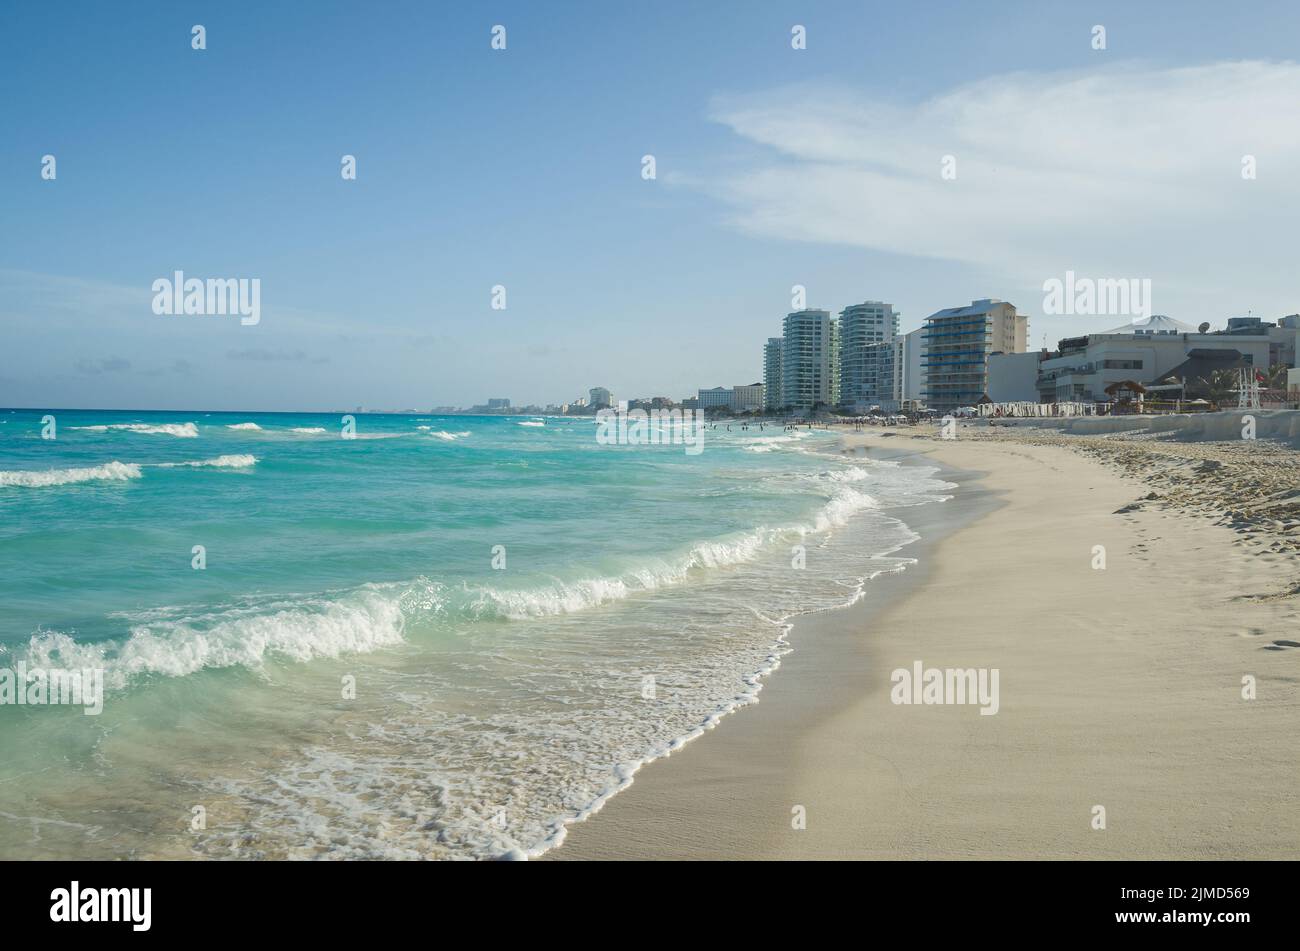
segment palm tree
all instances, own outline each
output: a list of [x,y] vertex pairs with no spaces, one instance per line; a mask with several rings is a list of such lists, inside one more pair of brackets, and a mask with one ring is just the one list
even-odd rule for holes
[[1233,400],[1237,391],[1238,373],[1237,369],[1222,369],[1212,371],[1208,378],[1202,377],[1194,380],[1193,387],[1211,401],[1220,404]]
[[1287,386],[1287,375],[1288,367],[1284,364],[1276,364],[1269,367],[1265,376],[1265,380],[1262,385],[1267,389],[1286,390]]

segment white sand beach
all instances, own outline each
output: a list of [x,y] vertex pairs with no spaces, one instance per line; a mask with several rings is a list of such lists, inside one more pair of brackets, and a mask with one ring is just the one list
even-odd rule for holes
[[[976,858],[1293,858],[1299,851],[1300,602],[1288,594],[1299,581],[1291,548],[1279,540],[1289,523],[1245,524],[1227,496],[1251,489],[1220,480],[1217,498],[1202,487],[1223,474],[1128,443],[1112,452],[1098,442],[1087,452],[1060,443],[1068,437],[988,433],[986,438],[965,431],[954,441],[875,433],[846,437],[845,450],[899,458],[918,452],[954,471],[955,499],[906,514],[924,539],[904,552],[920,559],[913,569],[872,581],[866,597],[851,608],[799,618],[790,637],[795,649],[766,683],[759,703],[724,719],[715,730],[637,774],[635,782],[546,856],[551,859]],[[927,667],[999,669],[1000,709],[985,717],[972,705],[894,705],[889,673],[918,661]],[[1199,486],[1190,501],[1168,498],[1172,470]],[[791,828],[794,808],[806,809],[806,829]],[[1255,678],[1256,699],[1243,699],[1243,677]],[[1276,465],[1274,477],[1295,482],[1295,468]],[[1105,829],[1094,829],[1096,806],[1105,808]],[[1093,568],[1098,545],[1105,548],[1105,569]],[[1255,447],[1239,445],[1221,451],[1241,457]]]

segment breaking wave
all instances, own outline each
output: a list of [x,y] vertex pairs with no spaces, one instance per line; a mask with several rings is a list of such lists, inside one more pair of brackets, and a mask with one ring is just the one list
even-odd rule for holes
[[75,427],[69,429],[96,432],[125,431],[143,434],[168,435],[183,438],[195,438],[199,435],[197,425],[192,422],[177,424],[147,424],[139,423],[105,424]]
[[103,465],[91,467],[56,469],[40,471],[0,471],[0,486],[31,487],[44,487],[96,481],[122,481],[139,478],[142,474],[140,465],[113,461]]

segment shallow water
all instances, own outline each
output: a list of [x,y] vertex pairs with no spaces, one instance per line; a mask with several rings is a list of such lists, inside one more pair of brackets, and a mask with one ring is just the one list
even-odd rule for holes
[[[905,568],[906,507],[943,498],[948,487],[929,469],[850,459],[828,452],[837,438],[820,432],[709,430],[699,456],[675,446],[598,446],[593,421],[573,418],[359,416],[356,439],[342,439],[337,415],[57,412],[57,439],[41,440],[41,412],[0,414],[0,665],[102,667],[108,694],[98,717],[72,707],[0,706],[0,857],[132,857],[473,858],[530,856],[558,843],[565,827],[627,783],[638,765],[680,744],[756,695],[759,678],[778,664],[790,615],[848,603],[875,573]],[[195,545],[205,548],[206,569],[192,568]]]

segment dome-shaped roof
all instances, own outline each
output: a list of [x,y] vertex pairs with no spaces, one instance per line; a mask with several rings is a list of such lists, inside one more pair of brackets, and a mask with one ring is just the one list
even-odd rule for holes
[[1138,320],[1104,332],[1108,334],[1167,333],[1198,333],[1197,328],[1165,315],[1154,315],[1145,320]]

